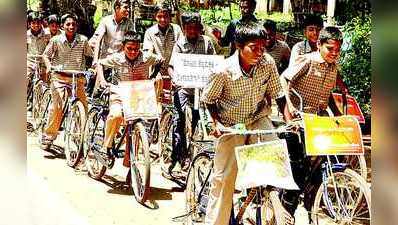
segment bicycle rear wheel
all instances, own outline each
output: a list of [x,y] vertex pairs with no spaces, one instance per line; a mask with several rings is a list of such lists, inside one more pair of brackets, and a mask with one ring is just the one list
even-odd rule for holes
[[85,124],[86,120],[86,114],[84,106],[81,101],[77,100],[72,105],[70,109],[70,115],[67,127],[66,147],[65,150],[66,161],[69,167],[75,168],[80,161],[83,155],[82,144],[84,129]]
[[34,129],[34,130],[38,129],[40,125],[41,103],[42,102],[44,93],[46,90],[44,86],[44,82],[40,80],[36,82],[33,87],[33,91],[32,110],[32,116],[34,124],[33,123]]
[[94,179],[100,180],[106,171],[106,167],[98,160],[95,154],[95,151],[99,151],[103,145],[104,138],[105,134],[105,126],[106,122],[104,117],[97,108],[92,108],[88,114],[84,130],[83,139],[83,150],[85,157],[85,163],[88,170],[88,175]]
[[37,116],[38,117],[34,118],[35,124],[35,130],[42,132],[42,130],[45,126],[47,123],[49,111],[49,107],[51,103],[52,98],[50,89],[46,88],[45,88],[43,93],[41,97],[40,104],[37,110]]
[[371,222],[371,196],[370,189],[363,178],[354,171],[350,169],[347,169],[343,172],[334,172],[332,176],[328,178],[326,185],[322,184],[318,190],[315,199],[311,214],[312,223],[316,225],[345,224],[358,224],[369,225]]
[[210,185],[209,178],[210,174],[212,170],[213,164],[212,160],[208,154],[204,153],[200,153],[193,159],[187,178],[185,194],[186,200],[186,214],[187,212],[186,223],[188,225],[194,225],[192,224],[203,222],[206,210],[208,199]]
[[149,145],[146,131],[144,126],[141,122],[137,122],[132,129],[130,125],[129,127],[130,130],[128,138],[131,140],[128,143],[130,147],[130,153],[131,185],[135,198],[139,203],[144,204],[149,194],[150,188],[150,158]]

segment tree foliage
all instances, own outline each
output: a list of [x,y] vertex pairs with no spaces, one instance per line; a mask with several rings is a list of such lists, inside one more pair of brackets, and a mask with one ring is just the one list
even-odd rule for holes
[[345,82],[348,86],[351,94],[356,98],[365,114],[371,114],[371,16],[368,15],[364,17],[362,16],[354,18],[343,27],[344,37],[344,43],[341,54],[341,73]]

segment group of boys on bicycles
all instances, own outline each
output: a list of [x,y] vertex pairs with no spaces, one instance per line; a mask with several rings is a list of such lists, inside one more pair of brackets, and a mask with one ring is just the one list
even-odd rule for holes
[[[110,86],[111,91],[108,116],[106,121],[105,136],[102,151],[109,155],[114,154],[111,150],[112,142],[123,121],[122,99],[115,90],[122,81],[147,80],[152,68],[158,65],[160,69],[155,81],[157,90],[161,89],[161,83],[169,79],[173,85],[173,101],[174,107],[171,163],[168,172],[172,174],[177,163],[185,171],[189,166],[185,129],[185,108],[194,99],[193,89],[181,87],[174,83],[176,75],[173,66],[175,53],[211,55],[217,54],[212,39],[203,34],[203,27],[199,13],[185,12],[181,15],[182,27],[171,23],[171,10],[167,4],[160,4],[156,9],[154,17],[157,23],[145,31],[144,37],[132,30],[132,25],[129,19],[130,0],[114,0],[114,14],[103,17],[92,39],[76,33],[78,18],[73,14],[64,14],[59,21],[55,18],[55,23],[61,27],[61,31],[53,32],[43,32],[41,14],[32,11],[28,16],[29,28],[27,35],[28,54],[44,55],[41,64],[42,76],[50,86],[52,97],[48,123],[44,129],[40,142],[43,149],[50,148],[58,133],[61,123],[62,106],[68,93],[64,87],[72,82],[69,74],[51,72],[51,67],[60,66],[66,70],[86,70],[86,57],[94,57],[91,67],[96,73],[96,79],[94,91],[99,87]],[[293,47],[289,63],[285,61],[290,57],[290,47],[275,38],[276,26],[269,20],[266,27],[256,19],[253,13],[256,5],[256,0],[240,0],[242,18],[231,22],[224,37],[216,30],[212,33],[218,40],[217,45],[232,45],[231,55],[210,75],[209,83],[203,90],[202,101],[210,113],[212,122],[212,135],[219,138],[222,134],[219,127],[232,127],[237,124],[245,124],[247,129],[274,129],[270,116],[272,102],[275,101],[287,124],[297,115],[299,100],[291,95],[291,89],[295,89],[302,97],[303,111],[307,113],[322,114],[329,105],[336,116],[341,114],[329,96],[337,84],[342,92],[347,93],[346,89],[337,73],[337,63],[343,38],[337,27],[322,27],[322,20],[310,15],[304,29],[306,40]],[[229,136],[218,139],[215,144],[214,168],[205,220],[205,224],[225,225],[229,223],[237,170],[235,155],[232,150],[237,146],[247,144],[245,137]],[[285,209],[285,224],[294,224],[294,215],[309,169],[308,159],[297,137],[291,137],[289,144],[289,151],[293,175],[301,191],[282,190],[280,196],[282,204]],[[77,95],[88,110],[84,77],[77,80]],[[195,127],[199,118],[198,112],[194,111],[191,124]],[[276,135],[266,135],[266,141],[278,139]],[[28,63],[28,83],[32,73]],[[310,203],[314,196],[310,193],[306,193]],[[55,16],[51,16],[53,22]]]

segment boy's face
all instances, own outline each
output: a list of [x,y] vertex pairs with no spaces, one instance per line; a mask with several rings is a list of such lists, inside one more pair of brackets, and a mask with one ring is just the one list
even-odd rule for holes
[[170,23],[170,17],[169,13],[165,10],[161,10],[156,13],[155,18],[158,24],[161,28],[167,28]]
[[341,42],[337,40],[330,39],[325,42],[326,43],[321,44],[318,41],[318,47],[320,51],[320,53],[323,59],[328,63],[336,63],[339,58],[340,54]]
[[138,56],[140,52],[140,43],[138,42],[129,41],[124,44],[123,49],[126,56],[129,60],[135,60]]
[[189,23],[183,26],[185,36],[186,35],[187,40],[197,40],[201,32],[201,28],[199,24],[193,23]]
[[265,29],[266,33],[265,43],[267,48],[271,48],[274,44],[276,39],[276,33],[270,29]]
[[50,31],[52,35],[54,35],[58,32],[59,28],[59,25],[57,23],[53,22],[54,23],[50,23],[48,26]]
[[129,14],[129,5],[124,3],[119,7],[116,7],[115,10],[115,14],[119,17],[124,18],[128,18]]
[[34,20],[30,22],[30,28],[34,33],[38,33],[41,30],[42,26],[42,22],[39,20]]
[[304,30],[304,35],[307,39],[308,40],[313,43],[316,43],[318,39],[321,28],[315,25],[308,25],[310,26],[306,26],[306,28]]
[[237,45],[237,46],[240,50],[239,57],[240,55],[240,60],[244,63],[249,65],[253,65],[257,64],[262,57],[264,53],[265,49],[265,40],[261,39],[255,39],[245,43],[244,45]]
[[67,18],[64,23],[63,25],[63,29],[66,35],[74,35],[74,33],[75,33],[77,29],[77,25],[75,20],[72,18]]
[[249,3],[249,1],[241,1],[240,5],[240,9],[242,16],[242,17],[253,14],[253,13],[255,9],[256,8],[252,5],[254,4]]

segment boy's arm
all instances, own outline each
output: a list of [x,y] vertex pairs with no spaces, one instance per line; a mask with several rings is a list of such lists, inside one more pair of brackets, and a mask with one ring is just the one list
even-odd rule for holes
[[46,73],[48,74],[50,72],[51,68],[51,64],[50,60],[53,56],[57,49],[56,50],[56,45],[53,39],[51,39],[49,43],[46,47],[43,53],[43,58],[46,68]]
[[343,115],[342,111],[341,113],[337,106],[332,95],[333,94],[330,94],[328,102],[328,104],[330,108],[333,113],[334,116],[339,116]]
[[218,73],[220,74],[213,74],[210,79],[210,83],[204,88],[203,93],[201,100],[201,101],[205,103],[206,107],[209,111],[211,116],[213,126],[212,128],[213,130],[212,135],[216,136],[217,137],[221,136],[221,132],[218,130],[217,125],[220,121],[219,113],[216,104],[222,92],[224,84],[224,77],[222,73]]
[[336,85],[340,90],[342,93],[343,94],[348,94],[348,89],[346,85],[341,76],[340,72],[337,73],[336,81]]

